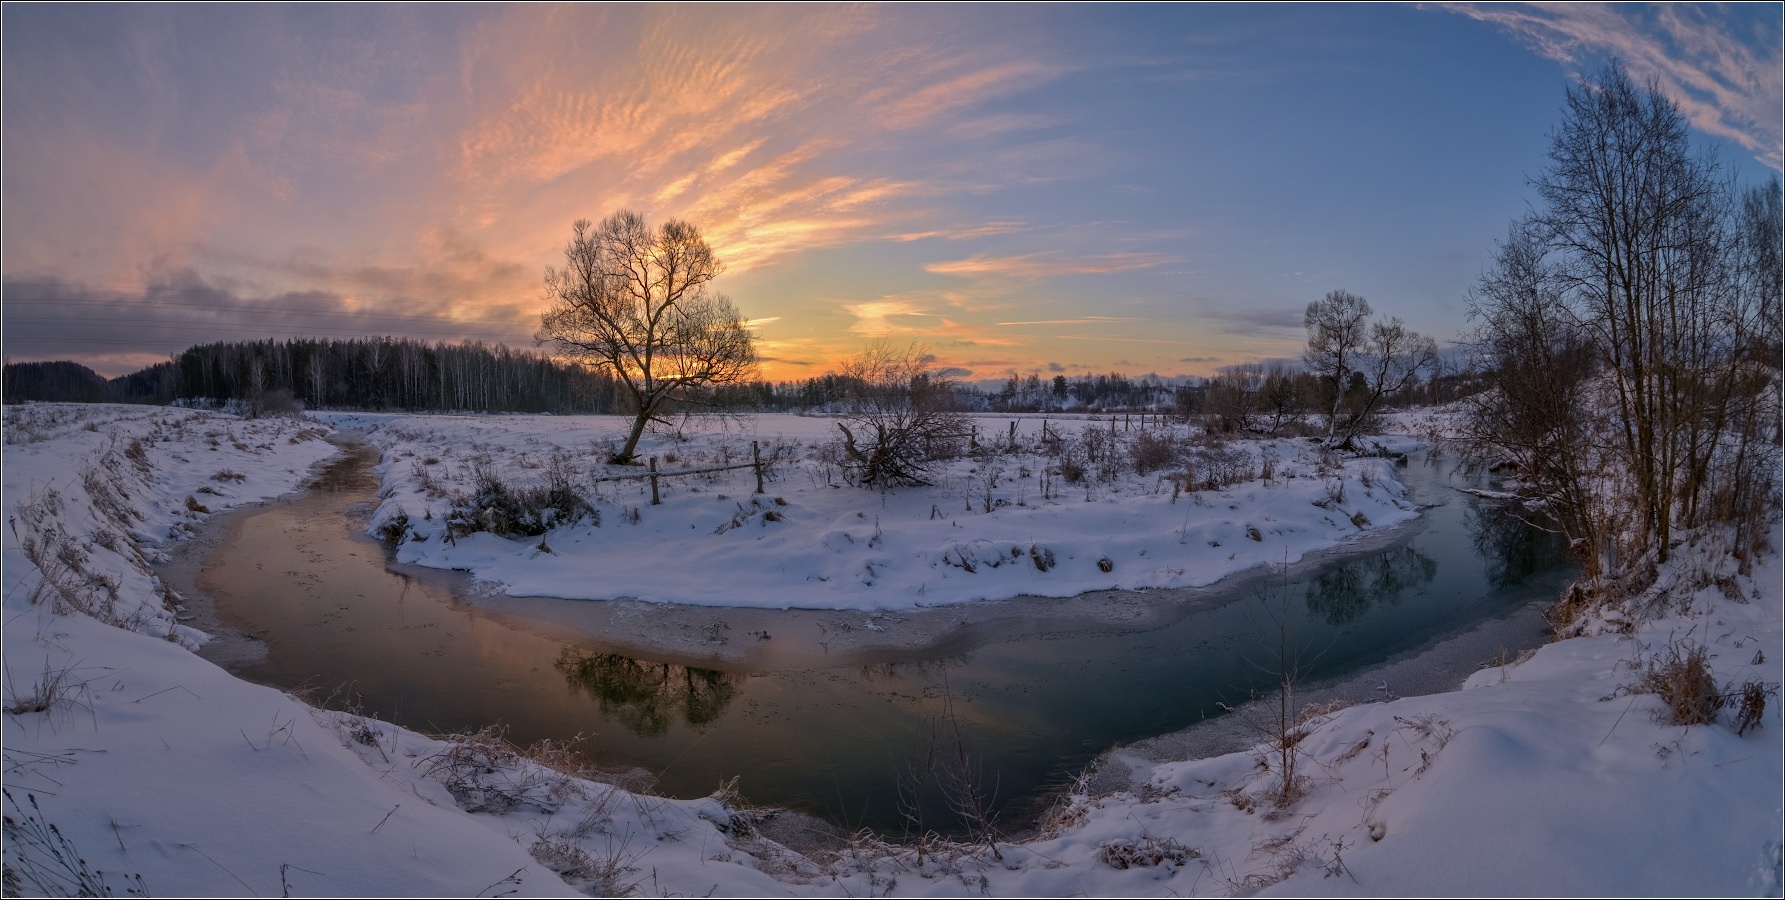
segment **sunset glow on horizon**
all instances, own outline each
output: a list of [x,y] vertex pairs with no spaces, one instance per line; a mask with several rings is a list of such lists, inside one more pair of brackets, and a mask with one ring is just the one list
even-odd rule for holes
[[1309,7],[375,6],[73,7],[9,3],[4,12],[4,304],[8,359],[73,359],[115,376],[202,341],[382,335],[534,345],[545,267],[561,263],[571,221],[633,208],[654,223],[681,217],[699,228],[727,267],[715,284],[751,321],[770,381],[819,375],[873,339],[926,344],[944,365],[985,380],[1019,372],[1209,374],[1225,365],[1298,354],[1306,303],[1341,287],[1444,341],[1466,328],[1463,295],[1528,197],[1569,78],[1614,56],[1670,93],[1739,179],[1754,183],[1781,167],[1779,7]]

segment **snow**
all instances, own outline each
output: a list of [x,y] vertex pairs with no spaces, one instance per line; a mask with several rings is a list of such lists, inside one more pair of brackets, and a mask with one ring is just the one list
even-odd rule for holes
[[[694,422],[680,437],[648,436],[638,454],[658,457],[661,471],[704,468],[750,460],[750,441],[782,459],[761,496],[749,468],[701,476],[660,479],[661,505],[652,506],[646,480],[590,483],[588,479],[640,471],[603,465],[604,449],[618,445],[628,422],[614,417],[355,417],[340,423],[369,429],[368,439],[383,449],[386,499],[371,523],[374,531],[399,513],[407,515],[412,535],[398,547],[399,561],[468,571],[511,595],[648,601],[737,607],[884,610],[1026,596],[1069,597],[1093,590],[1204,586],[1242,569],[1296,562],[1306,554],[1416,517],[1388,459],[1360,458],[1323,463],[1317,447],[1303,440],[1235,441],[1225,448],[1250,460],[1254,478],[1227,487],[1179,494],[1163,469],[1143,476],[1124,463],[1111,481],[1056,482],[1044,492],[1048,458],[1037,449],[1043,418],[977,417],[986,445],[1006,448],[991,457],[957,459],[939,469],[930,486],[876,492],[847,485],[823,459],[823,445],[838,438],[834,419],[764,414],[740,428]],[[537,486],[554,455],[573,471],[600,518],[556,528],[540,538],[509,540],[484,532],[448,540],[446,519],[453,495],[474,496],[479,469],[518,485]],[[1046,425],[1054,435],[1108,427],[1110,422],[1054,417]],[[1258,478],[1265,458],[1275,460],[1272,479]],[[1115,432],[1125,441],[1140,431],[1131,423]],[[1187,439],[1185,426],[1163,426]],[[1417,442],[1384,439],[1404,449]]]
[[[997,847],[936,843],[921,855],[860,839],[832,855],[800,856],[764,835],[756,816],[726,796],[675,801],[558,774],[481,741],[441,741],[240,681],[187,650],[202,637],[179,623],[146,562],[215,511],[280,496],[335,452],[310,422],[242,419],[216,413],[117,406],[32,405],[7,409],[4,500],[9,524],[4,556],[5,778],[14,824],[51,823],[115,892],[135,873],[150,892],[173,895],[564,895],[630,887],[641,894],[860,895],[1295,895],[1778,894],[1781,890],[1781,719],[1776,695],[1757,729],[1737,735],[1727,712],[1712,726],[1664,726],[1658,697],[1632,692],[1642,666],[1671,642],[1702,644],[1718,684],[1781,681],[1781,564],[1775,548],[1748,576],[1712,559],[1724,587],[1679,588],[1664,610],[1627,630],[1551,643],[1525,659],[1479,671],[1460,691],[1361,705],[1317,716],[1300,747],[1306,794],[1277,810],[1267,797],[1277,777],[1255,752],[1139,764],[1127,789],[1100,797],[1081,792],[1054,813],[1041,837]],[[1058,504],[952,515],[964,530],[1033,531],[1077,564],[1111,552],[1119,579],[1140,566],[1139,521],[1176,533],[1187,506],[1144,491],[1139,480],[1122,481],[1115,501],[1064,496]],[[464,447],[522,469],[520,453],[536,458],[551,430],[521,418],[361,417],[386,440],[387,485],[414,467],[408,453]],[[855,561],[831,561],[822,537],[859,528],[821,497],[867,499],[898,553],[936,553],[941,531],[911,521],[897,497],[811,486],[783,533],[819,543],[801,572]],[[1289,516],[1300,484],[1238,486],[1225,510],[1209,491],[1211,518],[1188,527],[1262,521],[1267,513],[1306,529],[1287,531],[1271,551],[1332,541],[1341,531]],[[654,517],[697,527],[719,491],[746,498],[743,480],[676,488]],[[911,586],[903,576],[833,591],[825,599],[861,608],[881,606],[877,589]],[[46,862],[25,832],[8,829],[8,868]],[[499,577],[524,568],[517,550],[485,545],[485,570]],[[1100,514],[1080,521],[1132,532],[1078,536],[1044,514]],[[772,574],[765,565],[737,573],[742,591],[765,601]],[[1035,590],[1045,579],[998,581],[948,598]],[[65,675],[44,711],[25,702],[46,673]],[[46,576],[104,619],[58,608]],[[1348,503],[1356,501],[1364,467],[1347,463]],[[1246,563],[1196,551],[1195,566]],[[790,441],[809,441],[823,432],[775,428]],[[798,473],[769,488],[791,495]],[[612,538],[617,521],[582,536]],[[621,543],[627,553],[646,553],[648,542]],[[730,583],[734,573],[719,568],[708,577]],[[611,489],[606,503],[634,505]]]

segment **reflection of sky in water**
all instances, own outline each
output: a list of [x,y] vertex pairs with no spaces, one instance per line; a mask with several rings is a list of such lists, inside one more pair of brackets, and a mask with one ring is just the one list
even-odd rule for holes
[[1146,626],[1051,633],[1020,617],[956,634],[930,658],[889,650],[883,659],[825,668],[792,649],[790,638],[742,672],[739,666],[636,657],[585,639],[556,640],[456,598],[438,582],[385,571],[377,546],[354,537],[343,507],[377,490],[369,479],[354,479],[248,518],[200,581],[232,626],[270,642],[269,659],[237,668],[241,675],[283,687],[352,685],[368,711],[426,731],[448,731],[504,722],[517,742],[584,734],[598,765],[645,767],[674,795],[699,796],[734,774],[754,802],[806,807],[850,824],[898,831],[898,777],[923,750],[944,717],[999,786],[998,802],[1020,805],[1039,788],[1058,782],[1108,746],[1186,727],[1269,685],[1258,665],[1272,658],[1258,635],[1271,629],[1266,603],[1287,607],[1290,632],[1313,678],[1331,677],[1387,660],[1538,599],[1553,597],[1567,571],[1556,540],[1446,487],[1437,468],[1415,466],[1405,472],[1424,502],[1440,502],[1408,540],[1278,582],[1266,578],[1232,590],[1232,603],[1184,605]]

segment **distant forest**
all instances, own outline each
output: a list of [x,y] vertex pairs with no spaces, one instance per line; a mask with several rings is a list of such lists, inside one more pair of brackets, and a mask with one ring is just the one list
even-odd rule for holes
[[[7,363],[3,369],[4,402],[239,403],[251,406],[376,410],[550,413],[629,413],[627,395],[609,375],[536,353],[481,342],[427,343],[395,338],[273,340],[196,345],[165,362],[110,380],[75,362]],[[1215,378],[1163,379],[1154,375],[1131,377],[1119,373],[1012,377],[999,389],[986,391],[960,384],[952,392],[960,410],[1005,412],[1092,411],[1169,411],[1187,415],[1216,414],[1249,428],[1254,415],[1281,417],[1317,407],[1322,390],[1308,373],[1252,365]],[[802,380],[734,385],[700,398],[702,406],[768,411],[821,410],[845,403],[861,389],[846,376],[828,374]],[[1403,404],[1445,402],[1480,388],[1470,374],[1441,372],[1394,399]]]
[[3,374],[5,401],[81,401],[165,404],[180,400],[285,404],[317,408],[376,410],[596,413],[616,411],[615,382],[608,376],[538,354],[480,342],[432,344],[402,339],[375,338],[355,340],[273,340],[196,345],[167,361],[109,381],[73,362],[8,363]]

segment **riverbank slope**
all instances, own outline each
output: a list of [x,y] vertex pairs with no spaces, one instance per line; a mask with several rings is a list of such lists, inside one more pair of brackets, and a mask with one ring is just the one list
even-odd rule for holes
[[[209,512],[291,491],[332,449],[312,424],[138,407],[36,405],[7,409],[5,590],[7,865],[25,893],[124,891],[136,884],[162,894],[567,894],[576,890],[696,894],[1225,894],[1265,888],[1297,894],[1778,893],[1780,725],[1777,700],[1740,736],[1727,712],[1714,725],[1670,726],[1655,720],[1658,697],[1631,692],[1646,664],[1672,646],[1701,646],[1717,684],[1779,683],[1781,581],[1777,551],[1748,575],[1730,574],[1731,591],[1701,590],[1629,632],[1553,643],[1525,661],[1482,671],[1458,692],[1360,706],[1317,717],[1297,748],[1307,782],[1280,808],[1271,802],[1273,770],[1253,752],[1161,765],[1139,776],[1140,788],[1106,796],[1077,795],[1055,815],[1050,835],[1030,842],[898,848],[863,840],[840,854],[797,855],[769,837],[735,795],[675,802],[552,771],[550,751],[524,759],[486,737],[442,742],[350,714],[319,711],[286,694],[238,681],[188,651],[199,640],[166,605],[146,563]],[[82,863],[59,864],[53,851],[71,849]]]

